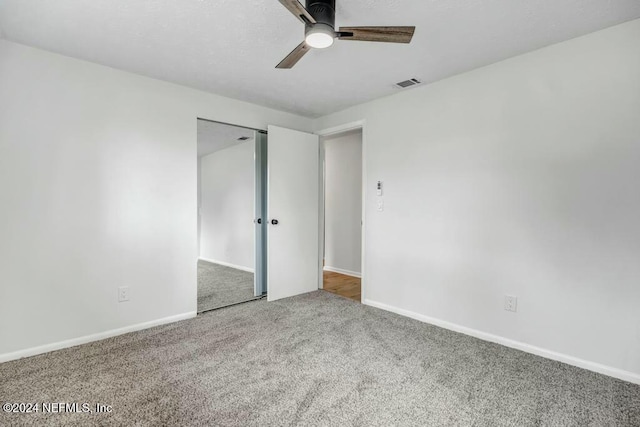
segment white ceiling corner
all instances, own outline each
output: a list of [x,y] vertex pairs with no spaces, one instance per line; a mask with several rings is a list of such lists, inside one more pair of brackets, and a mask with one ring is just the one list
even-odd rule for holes
[[8,0],[0,2],[0,26],[9,40],[147,76],[310,117],[316,117],[394,93],[393,83],[415,77],[429,83],[504,59],[640,17],[640,0],[448,0],[337,0],[337,25],[414,25],[418,27],[411,45],[338,41],[329,49],[311,51],[291,70],[278,70],[274,68],[303,38],[303,25],[276,0]]

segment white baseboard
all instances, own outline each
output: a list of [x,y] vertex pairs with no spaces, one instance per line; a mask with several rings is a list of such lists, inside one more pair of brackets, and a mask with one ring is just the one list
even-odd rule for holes
[[329,266],[325,266],[324,265],[323,270],[342,274],[354,277],[361,278],[361,273],[359,272],[352,271],[338,268]]
[[72,339],[30,348],[9,353],[0,354],[0,363],[32,356],[66,348],[72,347],[132,332],[196,317],[198,312],[194,311],[146,322],[120,328]]
[[640,374],[631,372],[589,361],[524,343],[459,325],[446,321],[398,308],[382,303],[366,299],[362,302],[364,304],[404,316],[440,327],[484,340],[502,345],[529,353],[609,376],[640,385]]
[[199,260],[208,262],[240,270],[252,273],[254,273],[254,269],[252,268],[247,267],[233,264],[217,260],[209,259],[200,257]]

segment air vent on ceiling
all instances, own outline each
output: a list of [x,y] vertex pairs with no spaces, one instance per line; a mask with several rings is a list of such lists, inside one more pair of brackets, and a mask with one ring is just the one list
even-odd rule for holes
[[413,79],[406,80],[395,84],[396,87],[403,89],[420,84],[421,84],[421,81],[415,78],[411,78]]
[[244,136],[240,137],[236,140],[241,141],[245,141],[250,139],[250,137]]

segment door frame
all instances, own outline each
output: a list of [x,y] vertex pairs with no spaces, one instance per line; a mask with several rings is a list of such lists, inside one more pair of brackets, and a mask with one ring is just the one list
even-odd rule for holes
[[323,264],[324,252],[325,212],[325,161],[324,138],[354,130],[361,129],[362,133],[362,168],[361,209],[361,303],[365,305],[366,295],[366,287],[365,240],[366,214],[365,207],[367,183],[366,178],[366,121],[364,119],[355,121],[314,132],[320,137],[319,170],[319,200],[319,222],[318,226],[319,238],[319,252],[318,268],[319,270],[318,289],[323,289]]

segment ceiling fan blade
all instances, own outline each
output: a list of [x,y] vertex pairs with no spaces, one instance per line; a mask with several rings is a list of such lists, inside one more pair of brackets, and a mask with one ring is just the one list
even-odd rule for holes
[[306,24],[314,24],[317,22],[313,17],[298,0],[278,0],[284,6],[297,18],[301,21]]
[[341,27],[337,35],[340,40],[366,41],[400,43],[410,43],[415,30],[415,26],[379,26],[377,27]]
[[283,69],[289,69],[293,67],[307,52],[312,49],[304,41],[300,44],[286,57],[276,66],[276,68]]

